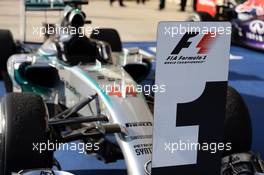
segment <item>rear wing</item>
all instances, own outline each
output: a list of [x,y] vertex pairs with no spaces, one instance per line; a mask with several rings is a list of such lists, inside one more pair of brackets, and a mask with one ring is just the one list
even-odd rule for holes
[[[20,31],[21,35],[21,40],[24,42],[26,42],[26,33],[27,17],[27,12],[31,12],[34,11],[38,12],[41,11],[45,12],[50,11],[58,11],[60,12],[64,10],[67,5],[78,7],[81,7],[81,5],[88,4],[88,0],[21,0],[21,26],[22,26]],[[45,16],[46,18],[46,13]]]
[[24,42],[26,42],[27,34],[27,27],[28,17],[27,12],[31,12],[33,11],[38,12],[43,11],[41,12],[45,12],[45,19],[46,17],[47,11],[63,11],[66,5],[63,0],[21,0],[21,23],[20,21],[21,26],[20,28],[21,40]]
[[88,0],[24,0],[25,11],[47,11],[58,10],[62,10],[64,9],[66,5],[78,6],[88,4]]
[[55,11],[59,10],[63,10],[66,5],[63,0],[25,0],[24,7],[25,7],[25,11],[46,11],[55,10]]

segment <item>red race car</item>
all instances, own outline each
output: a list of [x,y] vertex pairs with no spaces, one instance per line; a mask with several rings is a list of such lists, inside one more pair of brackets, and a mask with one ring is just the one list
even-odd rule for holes
[[187,20],[190,21],[230,21],[232,24],[232,42],[241,45],[252,48],[257,50],[264,51],[264,0],[246,0],[248,1],[242,0],[197,0],[196,12]]

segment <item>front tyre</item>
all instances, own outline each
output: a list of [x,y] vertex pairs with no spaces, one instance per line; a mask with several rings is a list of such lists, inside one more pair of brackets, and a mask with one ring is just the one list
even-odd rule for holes
[[13,172],[17,172],[21,170],[27,169],[38,168],[51,168],[53,159],[53,152],[45,150],[41,153],[35,149],[33,152],[33,144],[42,143],[47,143],[49,137],[47,121],[48,121],[48,116],[46,108],[41,97],[31,93],[10,93],[1,99],[0,110],[0,175],[9,175]]
[[239,92],[237,91],[233,88],[229,86],[228,89],[227,94],[226,113],[226,117],[224,125],[224,143],[232,143],[232,149],[228,151],[225,151],[223,156],[226,156],[232,154],[249,152],[251,150],[252,140],[252,128],[251,119],[247,106]]
[[11,92],[12,90],[12,83],[9,76],[7,72],[7,62],[10,56],[11,56],[14,54],[15,54],[16,49],[14,41],[12,34],[9,30],[0,30],[0,79],[3,79],[5,83],[6,90],[7,92]]

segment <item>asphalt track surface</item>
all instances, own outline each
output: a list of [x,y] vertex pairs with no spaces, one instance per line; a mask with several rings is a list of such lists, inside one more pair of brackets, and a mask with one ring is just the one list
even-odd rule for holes
[[[261,153],[262,157],[264,157],[264,147],[263,130],[264,118],[263,114],[264,106],[264,54],[262,53],[239,47],[233,45],[231,48],[230,70],[229,73],[229,84],[237,89],[241,93],[247,104],[249,108],[252,119],[253,127],[253,151],[257,153]],[[126,169],[124,161],[119,161],[115,163],[108,164],[98,161],[95,157],[89,156],[72,151],[59,151],[55,153],[55,154],[61,165],[64,170],[81,170],[73,173],[80,174],[98,174],[102,175],[106,174],[111,175],[120,174],[126,174],[125,171],[119,169]],[[155,55],[155,50],[156,42],[127,42],[123,44],[125,48],[132,47],[138,47],[147,53],[151,55]],[[0,84],[0,96],[3,96],[5,92],[2,81]],[[153,64],[153,72],[155,65],[155,61]],[[101,169],[105,169],[101,171],[93,171]],[[116,169],[113,171],[111,170]]]

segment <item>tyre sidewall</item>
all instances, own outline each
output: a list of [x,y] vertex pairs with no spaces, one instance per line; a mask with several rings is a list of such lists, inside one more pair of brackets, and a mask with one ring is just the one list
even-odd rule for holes
[[[42,101],[41,97],[31,94],[27,93],[23,93],[17,94],[11,93],[4,97],[2,101],[2,116],[5,120],[4,135],[4,142],[3,146],[4,148],[2,151],[4,156],[1,164],[4,168],[4,175],[11,174],[10,170],[15,171],[19,171],[24,169],[39,168],[49,168],[52,166],[53,152],[47,151],[47,150],[41,153],[33,150],[33,143],[47,143],[48,136],[47,119],[45,116],[46,109],[44,103],[42,105],[40,101]],[[24,100],[24,105],[18,104],[23,102]],[[24,98],[26,94],[27,98]],[[32,103],[36,102],[36,104]],[[37,117],[33,117],[36,115]]]

